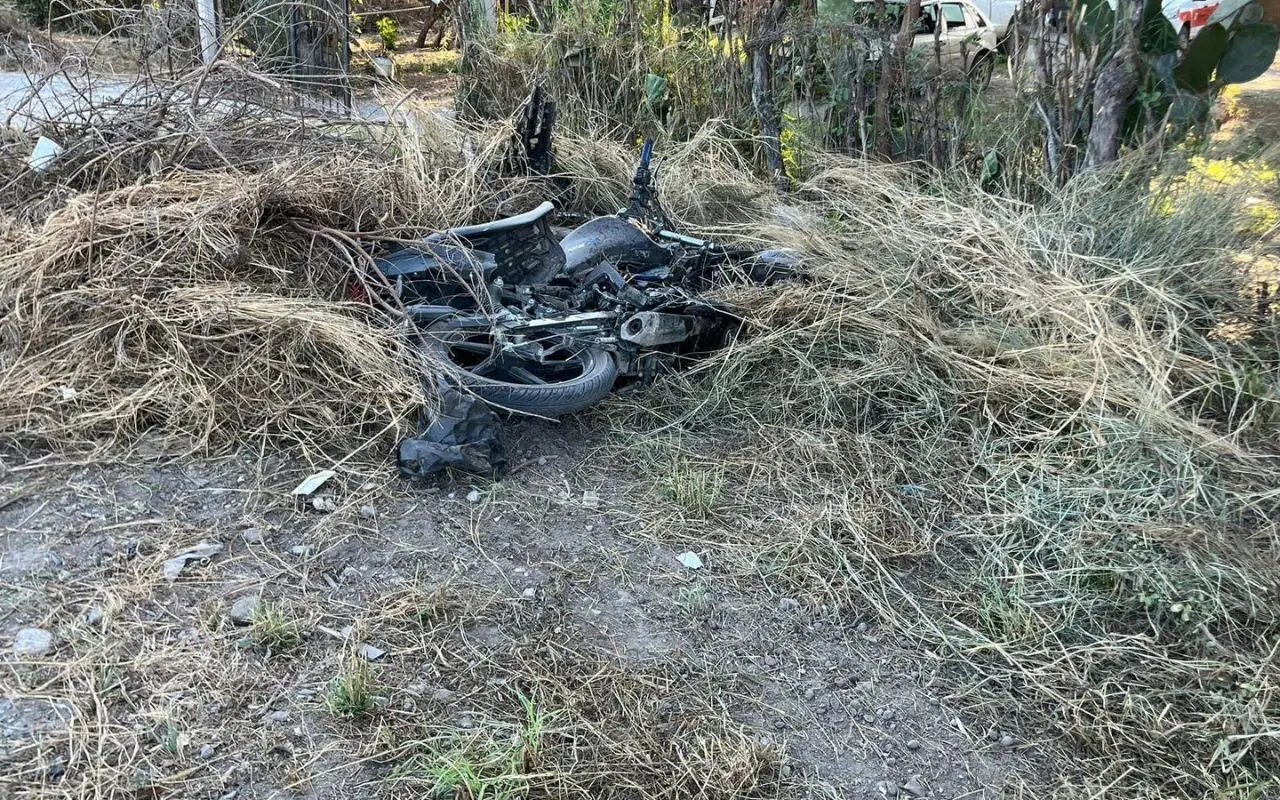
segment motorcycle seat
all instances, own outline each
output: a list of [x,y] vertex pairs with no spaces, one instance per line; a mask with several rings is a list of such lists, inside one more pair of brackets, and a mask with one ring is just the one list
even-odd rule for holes
[[536,208],[526,213],[496,220],[491,222],[449,229],[440,238],[455,237],[461,239],[474,239],[521,229],[538,224],[554,210],[554,204],[549,201],[545,201]]

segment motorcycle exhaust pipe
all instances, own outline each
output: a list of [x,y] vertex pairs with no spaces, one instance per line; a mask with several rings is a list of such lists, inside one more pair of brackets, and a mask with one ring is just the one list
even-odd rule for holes
[[623,322],[620,335],[623,340],[644,347],[681,343],[701,331],[704,326],[704,320],[698,317],[656,312],[637,312]]

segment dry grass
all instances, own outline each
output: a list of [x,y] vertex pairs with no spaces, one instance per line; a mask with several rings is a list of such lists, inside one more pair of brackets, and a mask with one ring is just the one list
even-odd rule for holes
[[[881,620],[947,654],[958,695],[977,713],[1055,732],[1051,745],[1080,758],[1062,773],[1083,795],[1257,797],[1272,791],[1280,765],[1280,673],[1275,662],[1277,519],[1273,321],[1252,315],[1246,275],[1232,258],[1239,197],[1229,193],[1192,196],[1176,212],[1123,175],[1081,180],[1043,208],[1032,208],[975,193],[916,186],[901,170],[833,160],[771,219],[726,228],[726,232],[793,247],[804,253],[813,282],[776,290],[733,290],[728,295],[745,312],[754,333],[641,401],[615,405],[616,423],[641,471],[658,473],[690,453],[718,462],[719,502],[700,520],[673,494],[667,512],[639,523],[668,540],[675,531],[735,555],[743,577],[849,609],[874,609]],[[1221,325],[1247,319],[1253,335],[1229,345],[1217,335]],[[696,180],[679,188],[694,197],[704,188]]]
[[[387,721],[400,744],[388,788],[395,794],[457,787],[461,797],[495,796],[596,797],[633,789],[664,798],[688,797],[733,798],[773,795],[779,788],[779,754],[749,729],[726,719],[721,706],[746,689],[687,666],[665,665],[627,669],[583,643],[563,597],[548,597],[536,607],[481,597],[465,586],[451,589],[465,606],[418,627],[419,615],[386,614],[369,625],[400,651],[437,653],[431,672],[462,696],[471,724],[460,728],[452,717],[411,720],[399,715]],[[479,624],[498,635],[476,638]]]
[[[194,451],[254,443],[270,449],[295,448],[308,454],[373,447],[377,457],[410,427],[425,398],[420,359],[407,347],[395,312],[342,301],[347,280],[371,281],[357,237],[410,237],[448,225],[526,211],[553,189],[546,179],[503,179],[511,128],[469,131],[430,113],[413,115],[414,124],[397,129],[355,125],[334,129],[259,107],[243,97],[244,76],[195,73],[174,84],[140,83],[112,102],[110,125],[88,107],[45,127],[66,149],[51,172],[35,174],[22,162],[31,141],[19,135],[4,145],[9,178],[0,196],[7,218],[0,256],[0,432],[62,447],[129,445],[145,430],[160,430]],[[620,201],[589,178],[571,189],[564,202],[593,211]],[[190,113],[172,116],[165,105],[176,95],[191,103]],[[574,167],[593,158],[585,147]]]
[[[729,799],[777,796],[781,787],[780,750],[725,714],[724,704],[751,702],[754,688],[680,661],[637,668],[624,666],[591,638],[571,609],[577,601],[567,586],[534,604],[478,585],[455,582],[424,585],[426,577],[361,598],[332,597],[297,572],[253,553],[227,552],[170,585],[160,578],[160,564],[188,532],[157,527],[144,537],[135,556],[117,552],[90,580],[35,580],[22,587],[26,601],[48,610],[42,624],[58,632],[58,652],[40,660],[6,663],[2,681],[6,696],[59,709],[60,721],[1,754],[0,793],[17,798],[217,795],[236,790],[256,797],[271,788],[307,796],[401,797],[445,793],[460,797],[601,797],[638,792],[670,800],[692,796]],[[250,579],[272,585],[263,608],[303,605],[319,610],[319,619],[295,620],[291,649],[268,653],[256,645],[260,616],[251,628],[235,627],[224,617],[231,598],[217,594]],[[388,658],[369,664],[330,632],[345,628],[389,651]],[[332,518],[317,523],[311,534],[342,526]],[[105,609],[99,621],[85,622],[86,610]]]
[[[1245,279],[1233,261],[1235,195],[1204,193],[1168,212],[1148,195],[1146,172],[1081,180],[1040,209],[915,180],[904,170],[832,158],[782,206],[709,131],[666,153],[663,194],[671,213],[700,230],[801,250],[813,279],[802,285],[725,291],[751,323],[748,337],[638,402],[613,405],[618,427],[640,442],[630,453],[678,486],[666,504],[646,481],[647,530],[725,552],[743,577],[842,608],[859,608],[945,656],[959,696],[975,713],[1054,733],[1044,747],[1063,754],[1063,776],[1086,797],[1258,797],[1272,790],[1280,768],[1275,557],[1280,548],[1273,420],[1275,355],[1241,292]],[[370,129],[251,138],[229,167],[214,157],[238,153],[222,128],[158,135],[167,122],[140,107],[114,143],[66,128],[69,171],[11,181],[0,267],[0,431],[58,446],[132,442],[143,429],[179,436],[193,447],[298,447],[308,453],[387,440],[423,399],[416,365],[387,317],[338,301],[337,285],[361,265],[346,243],[356,233],[398,234],[526,208],[554,187],[548,180],[500,176],[510,131],[477,134],[426,114],[394,133]],[[368,709],[382,730],[374,754],[401,763],[388,792],[418,791],[449,782],[475,794],[594,797],[619,787],[661,797],[754,797],[777,793],[776,754],[712,706],[711,696],[744,692],[665,667],[630,672],[580,644],[558,616],[464,595],[459,609],[430,592],[419,600],[379,603],[361,628],[398,651],[430,654],[435,669],[473,688],[469,734],[446,720]],[[156,659],[86,631],[79,666],[19,676],[24,693],[55,682],[112,703],[121,683],[79,668],[91,663],[144,676],[157,702],[214,667],[171,647]],[[79,718],[66,743],[76,763],[111,756],[136,771],[140,752],[177,788],[183,723],[199,711],[176,702],[158,709],[156,748],[97,719]],[[624,195],[629,159],[621,148],[561,135],[562,203],[585,212],[611,211]],[[250,670],[237,655],[207,690],[224,697]],[[1258,335],[1226,342],[1217,332],[1244,319]],[[20,780],[43,780],[45,751],[23,765]],[[152,786],[121,767],[112,786]],[[498,641],[477,641],[477,622],[502,631]],[[155,588],[140,577],[123,604]],[[38,212],[14,213],[47,192]]]
[[[320,164],[302,168],[291,164],[263,175],[175,174],[161,182],[73,197],[38,226],[16,230],[0,255],[0,279],[5,285],[3,404],[0,425],[7,432],[67,444],[104,438],[126,443],[152,425],[180,435],[198,448],[227,437],[304,442],[308,432],[327,431],[333,445],[353,444],[394,431],[405,414],[423,401],[411,359],[394,329],[358,305],[335,301],[346,268],[323,234],[296,230],[295,223],[316,225],[308,204],[333,198],[333,173],[356,177],[348,191],[362,191],[357,168]],[[321,216],[336,210],[318,206]]]

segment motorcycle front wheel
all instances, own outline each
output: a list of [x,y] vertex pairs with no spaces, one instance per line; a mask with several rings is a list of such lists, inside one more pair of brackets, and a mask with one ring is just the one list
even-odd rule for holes
[[512,411],[553,418],[582,410],[598,402],[610,392],[617,377],[618,369],[613,356],[603,349],[584,347],[561,347],[538,359],[498,347],[488,330],[450,327],[446,325],[435,325],[427,331],[425,337],[434,354],[449,366],[451,374],[467,389],[493,406]]

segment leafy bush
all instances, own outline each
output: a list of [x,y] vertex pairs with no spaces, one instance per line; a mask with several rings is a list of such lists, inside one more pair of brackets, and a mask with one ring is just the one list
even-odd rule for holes
[[400,27],[398,23],[390,17],[383,16],[377,22],[377,30],[383,46],[385,50],[390,51],[397,50]]

